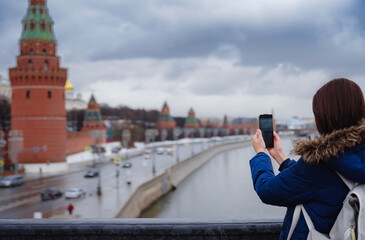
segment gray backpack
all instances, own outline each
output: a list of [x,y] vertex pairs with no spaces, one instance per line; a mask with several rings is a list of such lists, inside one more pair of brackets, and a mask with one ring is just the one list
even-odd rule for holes
[[338,174],[350,190],[345,199],[343,203],[343,206],[329,234],[324,234],[317,231],[314,227],[313,223],[305,209],[302,203],[297,205],[294,212],[291,227],[288,236],[287,240],[290,240],[298,221],[301,212],[302,212],[307,225],[309,230],[307,240],[365,240],[365,184],[360,185],[349,180]]

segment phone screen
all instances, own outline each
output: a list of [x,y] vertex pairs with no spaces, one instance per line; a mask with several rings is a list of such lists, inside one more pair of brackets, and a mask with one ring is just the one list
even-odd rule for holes
[[273,134],[273,124],[272,115],[270,114],[264,114],[259,116],[259,127],[262,132],[263,138],[267,149],[268,148],[272,148],[274,147]]

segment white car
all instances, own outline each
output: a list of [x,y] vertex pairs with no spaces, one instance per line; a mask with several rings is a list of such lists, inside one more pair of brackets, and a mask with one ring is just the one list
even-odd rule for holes
[[68,189],[65,193],[65,198],[77,198],[82,197],[86,195],[86,192],[84,190],[77,188],[71,188],[73,189]]
[[156,152],[157,150],[157,154],[164,154],[165,152],[165,148],[160,147],[158,148],[157,148]]
[[14,186],[21,185],[24,183],[24,179],[22,175],[10,175],[12,176],[7,176],[0,181],[0,187],[10,187]]

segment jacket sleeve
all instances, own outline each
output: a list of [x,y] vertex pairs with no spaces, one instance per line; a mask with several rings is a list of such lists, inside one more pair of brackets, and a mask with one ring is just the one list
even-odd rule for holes
[[331,167],[346,178],[350,179],[360,184],[365,184],[365,164],[361,162],[361,159],[355,154],[345,154],[340,157],[331,160],[330,163]]
[[262,202],[273,205],[284,206],[293,206],[308,201],[313,198],[316,184],[311,180],[307,165],[301,159],[275,176],[273,170],[270,157],[266,154],[261,152],[250,160],[251,173],[255,190],[262,201]]
[[280,172],[296,163],[296,161],[294,160],[292,160],[288,158],[283,162],[282,162],[279,168],[279,170]]

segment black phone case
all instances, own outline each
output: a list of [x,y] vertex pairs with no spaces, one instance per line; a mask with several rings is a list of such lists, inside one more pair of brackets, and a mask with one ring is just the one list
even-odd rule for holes
[[273,124],[272,115],[266,114],[259,116],[259,127],[262,133],[266,148],[272,148],[274,147],[273,132],[273,125],[270,130],[268,129],[263,129],[261,125],[261,119],[270,118],[271,118],[271,121]]

